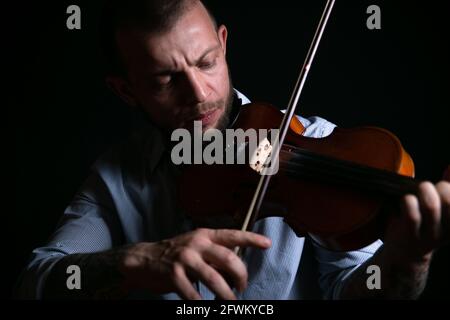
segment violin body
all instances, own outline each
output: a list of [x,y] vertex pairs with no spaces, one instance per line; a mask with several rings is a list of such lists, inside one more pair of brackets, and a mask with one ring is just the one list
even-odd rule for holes
[[[295,116],[291,121],[289,129],[280,153],[280,169],[271,179],[258,219],[273,216],[283,217],[286,223],[300,236],[308,234],[325,247],[335,250],[354,250],[365,246],[382,237],[388,210],[385,210],[392,199],[406,193],[413,192],[416,184],[412,178],[414,174],[414,165],[411,158],[394,135],[386,130],[374,127],[363,127],[351,129],[336,128],[329,136],[319,139],[302,136],[304,128]],[[182,209],[200,226],[223,228],[239,228],[259,180],[260,175],[248,165],[203,164],[186,166],[181,174],[179,186],[179,198]],[[233,125],[233,129],[270,129],[279,128],[284,114],[270,104],[254,103],[243,107]],[[191,182],[196,180],[196,187],[192,188]]]

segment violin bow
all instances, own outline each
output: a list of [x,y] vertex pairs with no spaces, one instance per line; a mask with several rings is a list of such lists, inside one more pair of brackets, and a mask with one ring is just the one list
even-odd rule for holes
[[[271,141],[275,141],[272,151],[270,159],[273,163],[277,163],[279,159],[279,153],[284,141],[294,114],[307,77],[324,31],[332,11],[335,1],[336,0],[327,0],[327,2],[306,57],[290,99],[289,104],[282,121],[276,137]],[[268,187],[269,182],[272,175],[263,173],[261,176],[245,218],[241,230],[246,231],[252,227],[257,218]],[[241,247],[236,247],[234,251],[238,256],[242,257],[242,251]]]

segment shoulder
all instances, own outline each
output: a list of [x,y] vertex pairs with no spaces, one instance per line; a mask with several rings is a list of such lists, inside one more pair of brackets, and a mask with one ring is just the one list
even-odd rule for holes
[[[306,129],[305,133],[304,135],[308,137],[317,138],[322,138],[330,135],[336,126],[335,124],[321,117],[317,116],[313,116],[306,118],[297,115],[297,117],[301,122]],[[241,101],[243,105],[250,103],[250,100],[243,94],[236,89],[234,89],[238,97]],[[286,112],[283,109],[282,112]]]
[[166,146],[163,141],[162,134],[154,127],[149,124],[144,126],[140,126],[131,132],[126,139],[110,147],[109,150],[102,154],[92,166],[91,169],[98,174],[105,180],[113,184],[121,183],[123,179],[130,180],[138,185],[142,185],[146,177],[150,177],[158,165],[166,150]]

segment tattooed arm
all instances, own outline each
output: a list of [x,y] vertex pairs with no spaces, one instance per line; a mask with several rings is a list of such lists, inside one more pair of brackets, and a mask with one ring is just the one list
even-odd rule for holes
[[[346,286],[341,290],[341,299],[417,299],[423,291],[426,285],[431,257],[424,258],[423,261],[418,261],[406,264],[399,264],[393,263],[385,253],[385,248],[381,247],[374,256],[353,272],[347,282]],[[369,265],[377,265],[380,269],[380,289],[375,289],[369,290],[367,281],[370,276],[366,271]]]
[[[62,258],[55,264],[46,280],[43,292],[43,299],[85,299],[96,298],[101,299],[116,298],[118,299],[126,297],[127,291],[124,285],[124,276],[120,269],[120,264],[127,248],[123,247],[103,252],[86,254],[74,254],[68,255]],[[71,275],[67,273],[67,268],[72,265],[77,265],[80,269],[80,274],[81,288],[70,290],[67,285],[67,281]]]
[[[244,264],[232,250],[235,246],[246,247],[250,246],[264,249],[270,247],[270,240],[262,235],[234,230],[220,230],[199,229],[170,239],[155,243],[139,243],[120,248],[98,253],[69,255],[63,258],[54,265],[44,287],[44,298],[124,298],[133,290],[147,290],[154,294],[162,294],[172,292],[178,293],[182,298],[191,299],[201,299],[200,295],[191,282],[200,280],[222,299],[236,299],[234,294],[224,277],[229,276],[238,290],[243,290],[247,285],[247,270]],[[66,272],[69,265],[78,265],[81,270],[81,290],[68,290],[66,283],[69,276]],[[224,272],[225,276],[218,272],[216,268]]]

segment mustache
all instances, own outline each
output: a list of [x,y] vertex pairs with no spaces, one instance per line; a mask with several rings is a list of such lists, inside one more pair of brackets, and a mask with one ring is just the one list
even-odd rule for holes
[[201,116],[201,115],[209,112],[210,111],[217,109],[224,108],[225,103],[223,99],[217,101],[204,103],[198,105],[193,112],[186,114],[185,115],[187,119],[192,119]]

